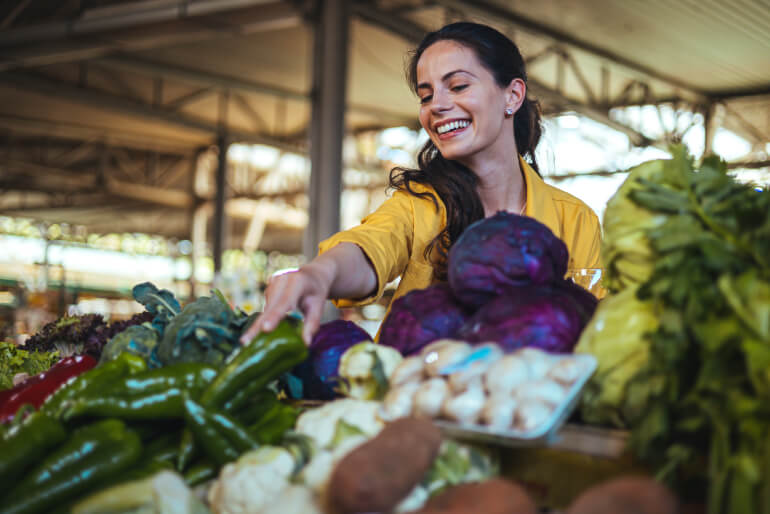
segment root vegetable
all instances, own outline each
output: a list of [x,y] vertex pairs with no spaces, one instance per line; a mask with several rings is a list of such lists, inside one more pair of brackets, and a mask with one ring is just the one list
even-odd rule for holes
[[398,418],[411,415],[414,405],[414,399],[416,391],[420,388],[420,382],[408,382],[392,389],[387,393],[383,401],[381,412],[381,417],[386,420],[394,420]]
[[390,387],[394,387],[400,385],[410,382],[418,382],[422,379],[424,366],[423,359],[418,356],[413,356],[405,359],[395,368],[389,379],[389,383]]
[[461,484],[450,488],[430,499],[418,514],[424,514],[435,512],[456,513],[513,514],[537,514],[537,507],[522,486],[507,480],[497,478],[482,482]]
[[438,454],[442,439],[440,432],[431,421],[423,418],[402,418],[388,424],[376,437],[358,447],[343,458],[333,471],[328,490],[330,506],[341,514],[367,512],[389,512],[403,499],[409,494],[425,475]]
[[524,432],[529,432],[539,428],[548,420],[554,410],[550,405],[539,400],[529,399],[520,403],[517,408],[514,417],[514,428]]
[[[427,347],[421,354],[424,360],[425,366],[424,370],[427,375],[431,377],[438,376],[443,368],[450,365],[458,362],[467,356],[471,351],[471,346],[465,342],[450,340],[442,340]],[[435,344],[435,348],[430,348]]]
[[542,379],[524,383],[515,391],[515,396],[520,403],[529,400],[538,400],[548,404],[552,407],[555,407],[562,403],[566,396],[566,391],[562,386],[554,381],[546,379]]
[[663,485],[648,477],[640,477],[629,476],[616,478],[593,487],[583,492],[569,507],[566,514],[676,514],[679,510],[679,503],[676,497]]

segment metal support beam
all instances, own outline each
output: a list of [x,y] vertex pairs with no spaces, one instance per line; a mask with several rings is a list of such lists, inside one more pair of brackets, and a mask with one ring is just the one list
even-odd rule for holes
[[214,269],[215,273],[220,273],[222,265],[222,256],[226,246],[226,221],[225,216],[227,161],[227,153],[229,145],[228,139],[226,135],[220,134],[217,141],[218,153],[218,162],[215,181],[216,185],[213,226],[213,243],[212,247],[213,251]]
[[170,45],[225,37],[238,36],[285,27],[296,26],[302,23],[302,14],[291,3],[265,0],[178,0],[174,2],[132,2],[101,8],[87,10],[76,19],[24,27],[0,32],[0,70],[77,61],[99,57],[121,51],[145,50]]
[[340,229],[340,200],[342,188],[342,151],[347,73],[350,0],[327,0],[320,3],[320,18],[316,26],[313,65],[313,97],[311,131],[311,162],[309,218],[304,240],[304,253],[309,259],[316,255],[319,242]]
[[514,25],[517,28],[530,34],[547,37],[557,42],[569,45],[587,52],[595,56],[615,63],[635,72],[657,79],[702,98],[706,96],[705,93],[675,77],[667,75],[602,48],[576,38],[569,34],[545,25],[534,19],[528,18],[487,0],[476,0],[472,2],[465,0],[437,0],[438,4],[463,12]]
[[[215,135],[220,132],[220,128],[216,123],[193,117],[163,110],[144,103],[116,96],[96,90],[82,89],[64,82],[57,81],[43,76],[19,72],[0,73],[0,81],[17,88],[39,94],[55,96],[86,105],[156,122],[163,122],[182,128],[196,130],[208,135]],[[228,129],[231,140],[247,143],[271,145],[291,152],[301,152],[303,147],[264,135]]]

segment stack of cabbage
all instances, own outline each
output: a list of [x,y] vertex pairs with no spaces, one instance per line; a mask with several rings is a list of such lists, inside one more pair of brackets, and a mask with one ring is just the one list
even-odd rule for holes
[[448,256],[448,284],[435,285],[423,290],[413,291],[394,301],[380,331],[380,343],[395,347],[405,355],[417,353],[430,342],[446,338],[458,338],[471,343],[496,342],[507,352],[530,345],[554,353],[570,352],[596,307],[597,298],[565,278],[568,256],[566,245],[544,225],[534,219],[501,211],[469,226],[453,245]]
[[672,160],[651,161],[635,168],[605,210],[603,259],[606,269],[606,284],[615,294],[603,300],[575,350],[594,354],[598,360],[598,369],[584,395],[583,417],[589,422],[608,423],[632,429],[632,444],[638,455],[660,466],[660,475],[685,493],[707,494],[709,513],[770,513],[770,353],[770,193],[738,182],[728,176],[725,164],[714,158],[704,159],[698,169],[683,147],[672,147]]

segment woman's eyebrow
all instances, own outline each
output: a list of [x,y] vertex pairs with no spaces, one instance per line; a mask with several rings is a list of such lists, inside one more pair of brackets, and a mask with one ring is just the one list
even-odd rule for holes
[[[457,69],[447,73],[442,76],[442,82],[446,81],[456,74],[461,73],[467,74],[476,77],[471,73],[462,69]],[[424,82],[417,85],[417,90],[424,89],[429,89],[433,86],[426,82]]]

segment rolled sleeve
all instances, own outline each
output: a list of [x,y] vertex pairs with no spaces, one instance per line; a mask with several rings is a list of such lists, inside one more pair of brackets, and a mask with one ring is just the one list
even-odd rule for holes
[[366,298],[352,299],[336,299],[335,304],[339,307],[349,307],[367,304],[379,299],[383,294],[386,284],[398,277],[403,273],[408,263],[414,240],[414,214],[411,200],[405,192],[397,191],[374,212],[363,219],[360,225],[333,235],[319,244],[319,255],[340,243],[346,242],[356,244],[363,252],[373,267],[377,280],[376,292]]

